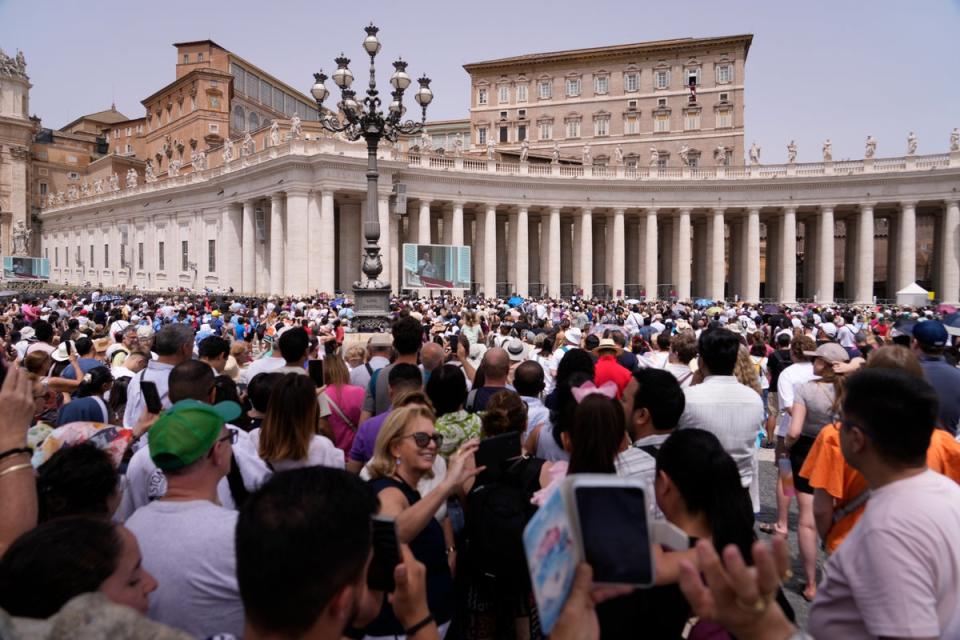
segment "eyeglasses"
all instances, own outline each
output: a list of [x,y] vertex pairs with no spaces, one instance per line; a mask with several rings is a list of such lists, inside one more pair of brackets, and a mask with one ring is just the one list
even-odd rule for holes
[[231,444],[236,444],[238,440],[238,432],[233,430],[228,430],[228,434],[218,438],[216,442],[224,442],[229,440]]
[[434,442],[439,449],[443,442],[443,435],[438,433],[430,434],[423,432],[417,432],[403,437],[400,439],[412,438],[417,447],[421,448],[425,448],[429,445],[430,441]]

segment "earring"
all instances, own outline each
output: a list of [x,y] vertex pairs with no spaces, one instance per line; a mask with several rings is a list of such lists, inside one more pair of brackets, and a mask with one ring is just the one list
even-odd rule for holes
[[396,457],[395,462],[396,462],[396,466],[399,467],[401,464],[401,459],[400,457]]

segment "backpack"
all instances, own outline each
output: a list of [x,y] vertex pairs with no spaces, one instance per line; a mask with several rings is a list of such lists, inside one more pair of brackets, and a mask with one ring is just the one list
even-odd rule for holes
[[[533,457],[526,457],[504,462],[504,467],[487,476],[491,479],[474,487],[466,498],[465,553],[466,567],[472,583],[490,582],[499,598],[520,598],[530,590],[529,574],[522,539],[523,530],[537,508],[529,501],[539,486],[539,476],[545,460]],[[477,480],[486,476],[486,471]]]

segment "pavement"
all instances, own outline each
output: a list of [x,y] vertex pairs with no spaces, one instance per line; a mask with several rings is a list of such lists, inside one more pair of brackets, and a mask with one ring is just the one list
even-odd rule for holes
[[[806,583],[800,558],[796,533],[798,520],[796,501],[791,500],[788,518],[788,542],[791,554],[793,577],[783,584],[784,592],[793,609],[801,628],[805,627],[810,604],[801,595]],[[759,449],[760,484],[760,497],[761,509],[757,519],[757,523],[774,523],[777,517],[776,494],[777,471],[775,466],[773,449]],[[818,569],[817,580],[822,579],[822,569],[827,557],[821,550],[818,554]],[[766,539],[771,536],[758,531],[760,539]]]

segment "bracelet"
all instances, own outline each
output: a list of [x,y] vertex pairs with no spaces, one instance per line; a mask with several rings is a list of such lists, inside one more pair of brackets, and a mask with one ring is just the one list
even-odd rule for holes
[[434,622],[434,618],[432,614],[428,614],[424,619],[409,628],[404,630],[404,634],[409,637],[416,633],[428,625]]
[[445,551],[446,555],[450,555],[452,553],[456,552],[457,550],[456,546],[450,546],[445,549]]
[[0,471],[0,477],[4,476],[10,473],[23,469],[32,469],[32,463],[23,463],[21,464],[15,465]]
[[4,451],[0,455],[0,460],[9,456],[20,454],[26,454],[33,455],[33,450],[27,447],[21,447],[19,448],[14,448]]

